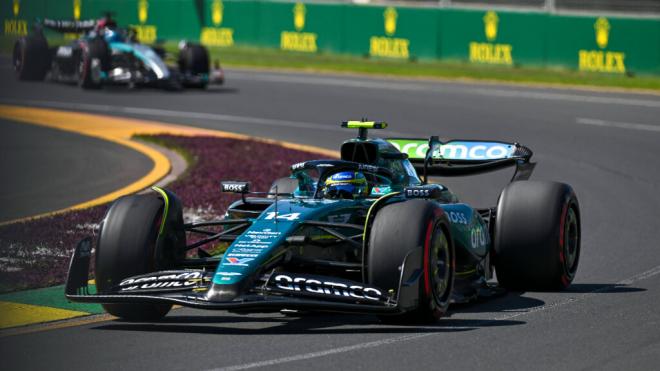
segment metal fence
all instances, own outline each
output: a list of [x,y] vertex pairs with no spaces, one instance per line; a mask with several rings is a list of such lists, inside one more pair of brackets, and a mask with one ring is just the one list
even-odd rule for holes
[[422,6],[428,6],[482,8],[492,7],[527,10],[532,10],[565,13],[627,13],[638,15],[660,16],[660,0],[311,0],[311,2],[341,2],[367,4],[408,4],[406,5],[418,4]]

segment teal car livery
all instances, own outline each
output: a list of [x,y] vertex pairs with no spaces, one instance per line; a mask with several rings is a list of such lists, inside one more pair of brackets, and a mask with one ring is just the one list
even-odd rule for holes
[[[563,183],[528,181],[533,169],[532,150],[517,143],[486,141],[395,138],[383,139],[368,137],[368,129],[385,129],[384,122],[347,121],[342,127],[358,129],[358,137],[342,143],[340,159],[314,160],[291,165],[291,176],[275,180],[268,192],[252,192],[248,181],[221,181],[221,192],[240,194],[241,198],[230,206],[222,220],[184,224],[181,201],[169,191],[155,187],[153,193],[119,198],[109,209],[102,222],[98,240],[83,239],[73,253],[65,295],[72,301],[101,303],[110,314],[129,320],[156,320],[164,316],[174,304],[203,309],[229,310],[239,312],[292,310],[331,311],[376,314],[389,321],[434,321],[443,315],[451,303],[463,303],[503,293],[506,289],[539,290],[560,290],[569,286],[577,271],[580,248],[580,213],[577,198],[571,187]],[[476,209],[460,201],[446,186],[430,180],[479,173],[514,167],[512,182],[503,189],[496,206]],[[87,285],[93,246],[97,292],[90,295]],[[225,244],[226,250],[214,255],[200,248],[209,244]]]

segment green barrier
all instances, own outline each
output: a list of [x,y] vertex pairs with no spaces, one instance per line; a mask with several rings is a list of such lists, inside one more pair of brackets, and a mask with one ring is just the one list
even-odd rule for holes
[[256,45],[258,39],[257,35],[258,25],[256,16],[258,9],[258,3],[255,1],[233,1],[229,2],[220,0],[206,0],[202,2],[202,7],[198,9],[202,22],[202,26],[199,37],[200,42],[207,46],[226,47],[237,45]]
[[548,65],[558,65],[588,72],[618,73],[616,74],[640,72],[660,74],[660,21],[648,19],[625,19],[621,18],[553,16],[549,17],[548,30]]
[[[510,66],[559,66],[587,72],[622,74],[647,73],[660,74],[660,19],[646,19],[553,15],[542,13],[466,10],[441,8],[391,7],[345,4],[324,4],[282,1],[248,0],[66,0],[57,2],[45,0],[0,0],[0,7],[5,36],[14,38],[26,34],[35,18],[43,17],[73,19],[97,18],[109,11],[113,12],[120,25],[130,25],[137,31],[139,40],[145,43],[152,43],[159,39],[178,40],[182,39],[197,40],[208,46],[227,47],[239,45],[277,48],[285,51],[314,53],[331,52],[378,58],[452,60],[475,64]],[[65,35],[72,39],[78,35]]]
[[346,20],[345,25],[346,45],[345,52],[353,54],[379,57],[413,59],[422,58],[433,59],[438,57],[438,9],[371,6],[346,6]]
[[313,53],[318,51],[343,52],[343,41],[344,37],[342,27],[345,7],[341,5],[293,3],[277,2],[260,2],[258,13],[259,34],[258,41],[260,45],[277,48],[288,51]]
[[3,0],[0,4],[0,14],[2,14],[3,30],[3,35],[9,37],[18,37],[27,35],[35,19],[41,16],[45,13],[46,4],[46,0],[34,0],[29,2],[16,0]]
[[440,58],[466,61],[471,63],[509,66],[525,64],[530,65],[543,65],[545,61],[545,46],[547,15],[488,11],[447,10],[440,13]]

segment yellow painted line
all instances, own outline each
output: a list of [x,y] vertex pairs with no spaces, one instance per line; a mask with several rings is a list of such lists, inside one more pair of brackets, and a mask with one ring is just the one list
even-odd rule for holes
[[89,315],[89,313],[48,307],[6,302],[0,302],[0,329],[5,329],[11,327],[21,326],[41,322],[48,322]]
[[338,157],[338,152],[311,146],[262,138],[257,138],[239,134],[172,124],[168,124],[152,121],[49,109],[0,105],[0,117],[11,121],[38,125],[56,129],[68,131],[109,141],[128,147],[144,154],[155,163],[149,173],[137,181],[116,191],[82,203],[63,209],[33,216],[0,223],[2,225],[53,215],[67,211],[87,208],[109,202],[121,196],[138,192],[154,184],[170,172],[170,164],[166,157],[159,152],[144,144],[131,140],[134,135],[141,134],[149,135],[166,134],[185,136],[210,136],[243,140],[249,139],[282,146],[287,148],[310,152],[332,157]]
[[95,323],[103,322],[112,320],[117,318],[108,314],[99,314],[85,317],[78,317],[71,319],[57,322],[45,323],[33,326],[26,326],[0,330],[0,338],[18,335],[28,334],[32,333],[65,328],[80,326]]

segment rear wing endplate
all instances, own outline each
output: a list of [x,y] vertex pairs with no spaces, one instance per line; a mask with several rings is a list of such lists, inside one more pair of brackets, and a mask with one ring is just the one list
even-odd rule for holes
[[428,176],[464,176],[498,170],[509,167],[515,166],[516,170],[511,181],[529,179],[536,164],[529,161],[534,153],[528,148],[518,143],[510,143],[498,141],[470,140],[451,140],[443,143],[436,135],[428,139],[418,138],[391,138],[385,139],[401,152],[406,154],[420,176],[426,182]]

